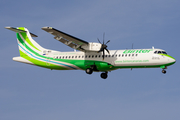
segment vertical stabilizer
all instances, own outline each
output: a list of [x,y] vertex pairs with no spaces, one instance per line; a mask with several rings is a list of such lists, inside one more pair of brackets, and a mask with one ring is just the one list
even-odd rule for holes
[[22,57],[27,55],[27,53],[32,54],[30,53],[42,54],[45,49],[46,51],[46,49],[40,46],[37,42],[32,39],[32,37],[36,37],[38,36],[34,34],[29,32],[28,29],[27,29],[24,27],[12,28],[14,27],[5,27],[5,28],[13,31],[16,32],[17,40],[19,48],[20,56]]

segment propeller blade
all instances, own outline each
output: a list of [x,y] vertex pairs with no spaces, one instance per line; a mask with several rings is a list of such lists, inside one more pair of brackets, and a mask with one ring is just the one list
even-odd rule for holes
[[110,40],[107,41],[105,45],[104,42],[105,44],[104,38],[105,40],[105,33],[103,33],[103,44],[102,44],[98,38],[97,38],[100,44],[101,44],[101,48],[100,49],[97,53],[103,52],[103,55],[102,56],[104,61],[105,55],[105,50],[110,54],[109,50],[107,49],[107,45],[106,44],[110,42]]
[[106,48],[104,49],[110,54],[109,50]]
[[103,59],[104,61],[105,54],[103,49],[103,57],[102,55]]
[[103,35],[103,44],[104,44],[105,32]]
[[101,45],[101,47],[99,51],[98,52],[98,53],[103,51],[104,47],[103,49],[103,45]]
[[109,39],[106,43],[106,44],[110,42],[110,41]]
[[100,44],[101,44],[100,40],[97,38]]

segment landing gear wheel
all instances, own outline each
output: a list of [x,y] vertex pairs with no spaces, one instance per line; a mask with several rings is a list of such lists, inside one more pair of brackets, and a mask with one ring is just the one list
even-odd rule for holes
[[164,74],[166,74],[166,70],[163,69],[162,72]]
[[107,73],[101,73],[101,78],[106,79],[108,77]]
[[94,71],[90,68],[87,68],[86,71],[87,74],[92,74],[93,72]]

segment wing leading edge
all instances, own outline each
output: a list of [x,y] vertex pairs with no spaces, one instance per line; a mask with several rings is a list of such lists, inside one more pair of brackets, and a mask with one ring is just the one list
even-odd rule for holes
[[42,29],[51,34],[55,36],[54,38],[59,41],[68,46],[74,49],[79,50],[85,52],[87,51],[83,48],[85,48],[88,47],[89,43],[85,41],[75,37],[63,32],[51,27],[43,27]]

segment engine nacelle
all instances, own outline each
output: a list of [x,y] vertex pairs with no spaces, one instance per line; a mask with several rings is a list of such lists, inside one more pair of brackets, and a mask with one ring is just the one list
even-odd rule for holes
[[88,46],[83,46],[81,47],[87,51],[99,51],[101,48],[102,44],[98,43],[89,43]]

